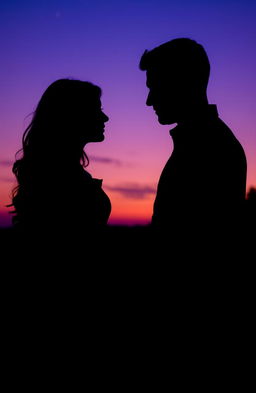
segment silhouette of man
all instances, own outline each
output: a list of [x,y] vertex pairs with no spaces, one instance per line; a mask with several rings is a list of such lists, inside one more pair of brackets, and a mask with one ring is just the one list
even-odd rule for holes
[[163,170],[159,180],[152,218],[152,226],[156,228],[182,229],[199,225],[203,230],[204,225],[212,226],[213,224],[224,225],[231,221],[236,221],[239,209],[245,199],[246,185],[246,158],[242,147],[227,125],[219,118],[216,105],[209,105],[207,97],[207,88],[210,71],[210,64],[206,53],[203,47],[195,41],[187,38],[178,38],[165,43],[150,51],[145,51],[140,61],[140,69],[146,72],[149,91],[146,104],[154,108],[160,124],[178,124],[170,132],[174,146],[173,151]]

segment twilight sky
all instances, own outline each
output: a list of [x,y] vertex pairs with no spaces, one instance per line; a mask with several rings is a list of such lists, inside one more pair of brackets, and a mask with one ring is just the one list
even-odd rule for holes
[[146,107],[147,89],[145,85],[145,73],[139,70],[138,63],[143,52],[171,39],[179,37],[189,37],[201,43],[207,51],[211,65],[211,73],[208,91],[209,102],[217,104],[220,116],[232,130],[243,146],[247,157],[248,168],[247,187],[256,186],[256,51],[256,1],[202,0],[168,0],[128,0],[90,0],[32,0],[9,0],[0,2],[0,49],[1,53],[0,94],[0,226],[10,223],[5,205],[10,202],[10,192],[15,183],[11,170],[15,153],[21,146],[21,137],[42,94],[49,84],[60,78],[70,77],[90,81],[101,86],[103,93],[102,100],[104,111],[111,119],[106,125],[105,142],[87,145],[85,150],[91,159],[88,170],[94,177],[103,178],[103,187],[111,199],[112,205],[111,223],[123,223],[127,224],[146,223],[150,221],[157,182],[163,167],[174,148],[169,133],[170,126],[160,126],[151,108]]

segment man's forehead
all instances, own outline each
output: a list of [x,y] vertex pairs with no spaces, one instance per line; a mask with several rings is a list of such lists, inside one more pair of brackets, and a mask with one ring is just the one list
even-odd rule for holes
[[148,87],[158,84],[163,83],[169,82],[171,78],[171,75],[167,75],[169,74],[160,69],[154,68],[155,69],[150,69],[146,71],[146,83]]

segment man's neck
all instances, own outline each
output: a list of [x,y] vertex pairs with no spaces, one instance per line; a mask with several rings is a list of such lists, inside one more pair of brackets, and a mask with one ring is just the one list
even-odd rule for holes
[[197,122],[204,118],[207,113],[209,112],[209,108],[211,105],[209,104],[207,99],[195,105],[192,105],[184,110],[182,118],[176,123],[179,125],[184,125]]

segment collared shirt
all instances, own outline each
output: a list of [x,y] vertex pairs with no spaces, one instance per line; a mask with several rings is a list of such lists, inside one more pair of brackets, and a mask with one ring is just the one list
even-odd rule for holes
[[179,125],[170,131],[174,146],[172,154],[165,166],[159,179],[152,220],[152,224],[159,227],[172,225],[180,219],[184,221],[189,217],[202,217],[206,214],[214,214],[239,203],[245,199],[246,185],[246,159],[243,148],[232,132],[218,116],[216,105],[208,105],[200,115],[190,121]]

